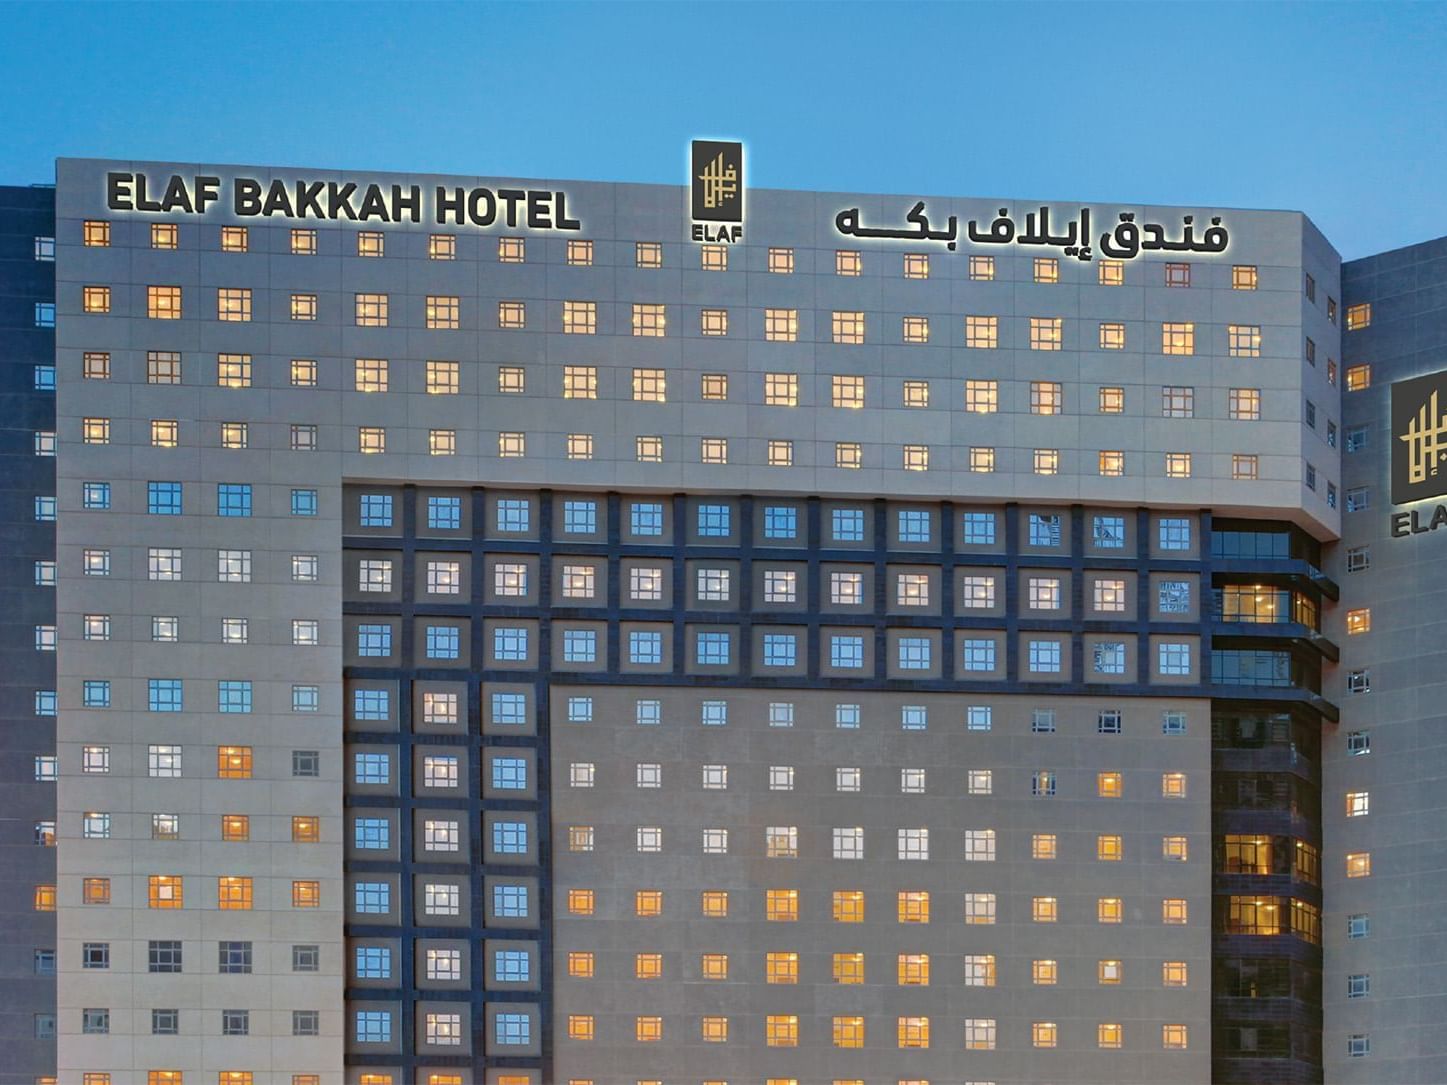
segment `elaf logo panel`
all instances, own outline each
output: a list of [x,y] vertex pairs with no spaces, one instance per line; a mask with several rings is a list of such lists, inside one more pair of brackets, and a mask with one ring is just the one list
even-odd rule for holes
[[1391,497],[1393,504],[1404,504],[1447,494],[1447,370],[1394,383],[1391,388]]
[[695,222],[743,223],[744,197],[744,172],[743,143],[737,142],[696,140],[692,142],[691,167],[691,217]]

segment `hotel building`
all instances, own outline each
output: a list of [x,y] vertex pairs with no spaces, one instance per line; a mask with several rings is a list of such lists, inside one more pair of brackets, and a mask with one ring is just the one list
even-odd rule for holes
[[[1436,908],[1445,848],[1434,785],[1447,769],[1436,691],[1433,505],[1439,421],[1391,384],[1442,370],[1447,247],[1440,241],[1347,264],[1301,212],[747,190],[736,145],[715,144],[688,187],[61,159],[55,189],[0,189],[0,332],[5,386],[4,838],[0,1083],[83,1085],[1022,1085],[1027,1082],[1411,1082],[1447,1079]],[[1394,446],[1423,453],[1415,475],[1393,484]]]

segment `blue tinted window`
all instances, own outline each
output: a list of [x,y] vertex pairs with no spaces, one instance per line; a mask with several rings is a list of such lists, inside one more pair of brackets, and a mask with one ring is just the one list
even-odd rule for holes
[[250,484],[221,483],[217,487],[217,515],[225,517],[248,517],[252,515],[252,488]]
[[88,680],[83,683],[83,703],[85,707],[109,707],[111,702],[111,689],[109,681],[99,680]]
[[393,500],[391,495],[383,494],[361,494],[360,499],[360,526],[365,527],[388,528],[393,525]]
[[182,486],[180,482],[162,481],[164,482],[148,482],[148,497],[147,510],[150,515],[180,515],[182,511]]
[[83,506],[87,509],[109,509],[111,505],[111,485],[107,482],[84,482],[83,487]]
[[428,525],[429,529],[451,530],[460,528],[461,512],[461,498],[453,496],[430,496],[428,500]]
[[183,708],[182,682],[178,679],[148,679],[148,707],[151,712],[181,712]]
[[291,515],[298,516],[316,516],[318,511],[318,495],[315,489],[292,489],[291,494]]
[[356,689],[353,693],[353,717],[359,720],[388,720],[390,713],[390,691],[383,689]]
[[222,713],[250,713],[252,709],[252,682],[248,680],[223,680],[218,682],[218,711]]

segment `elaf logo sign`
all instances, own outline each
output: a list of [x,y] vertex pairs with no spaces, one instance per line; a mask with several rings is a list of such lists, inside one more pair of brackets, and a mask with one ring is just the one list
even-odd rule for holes
[[1447,371],[1393,383],[1391,390],[1392,452],[1391,459],[1391,496],[1393,504],[1402,504],[1447,494]]
[[694,140],[691,149],[691,236],[693,241],[735,243],[743,240],[744,200],[744,154],[742,142]]

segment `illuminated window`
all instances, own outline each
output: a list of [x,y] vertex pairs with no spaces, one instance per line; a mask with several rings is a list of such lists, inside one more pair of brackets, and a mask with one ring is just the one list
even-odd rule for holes
[[358,452],[365,454],[377,454],[386,452],[386,430],[382,427],[365,427],[358,428]]
[[[88,351],[83,353],[83,379],[90,380],[109,380],[111,376],[111,356],[109,352],[98,352]],[[176,358],[177,372],[177,379],[173,381],[166,381],[150,380],[148,372],[148,379],[150,383],[179,383],[179,355],[171,355]],[[155,353],[151,352],[148,358]]]
[[798,309],[774,308],[765,308],[765,341],[792,342],[797,341],[798,329]]
[[635,263],[638,268],[657,269],[663,267],[663,251],[662,244],[658,242],[636,242],[635,247]]
[[1163,1024],[1162,1029],[1162,1047],[1169,1050],[1174,1049],[1186,1049],[1188,1045],[1188,1027],[1184,1024]]
[[217,908],[223,910],[251,910],[253,902],[253,890],[252,879],[248,877],[218,877],[217,882]]
[[456,259],[456,239],[455,235],[433,234],[428,237],[428,258],[432,260],[443,260],[450,261]]
[[929,382],[924,380],[905,380],[903,384],[902,405],[908,408],[923,408],[929,406]]
[[1123,858],[1123,842],[1121,836],[1113,834],[1098,834],[1097,839],[1097,859],[1104,861],[1118,861]]
[[1191,478],[1192,462],[1191,453],[1165,453],[1165,473],[1168,478]]
[[597,334],[597,303],[590,301],[580,301],[564,300],[563,305],[563,333],[568,334]]
[[972,348],[989,349],[998,348],[998,316],[965,316],[966,346]]
[[705,336],[726,336],[728,332],[728,311],[723,309],[706,309],[700,309],[700,333]]
[[1097,266],[1097,280],[1101,286],[1125,286],[1125,262],[1121,260],[1102,260]]
[[650,462],[657,463],[663,461],[663,438],[658,436],[640,436],[635,439],[635,457],[637,462]]
[[929,466],[929,447],[925,445],[905,444],[903,448],[903,460],[902,465],[904,470],[913,471],[926,471]]
[[707,373],[700,376],[700,395],[703,400],[726,400],[728,396],[728,378],[726,374],[711,374]]
[[460,328],[460,298],[455,296],[427,295],[425,299],[425,327],[429,329],[454,330]]
[[862,446],[857,442],[835,442],[835,464],[836,468],[857,469],[862,466]]
[[182,291],[180,286],[147,286],[147,315],[149,319],[178,320],[182,318]]
[[111,289],[107,286],[84,286],[82,299],[84,312],[94,314],[105,314],[111,311]]
[[110,222],[102,220],[85,220],[83,224],[82,237],[84,247],[110,247]]
[[666,314],[664,305],[657,303],[633,303],[632,308],[632,335],[642,337],[664,337],[666,330]]
[[1162,858],[1168,861],[1188,861],[1188,839],[1184,836],[1163,836],[1162,841]]
[[1187,774],[1179,772],[1168,772],[1162,774],[1161,793],[1164,798],[1185,798],[1187,794]]
[[795,1047],[798,1043],[798,1017],[794,1015],[767,1015],[766,1020],[766,1045],[770,1047]]
[[1361,303],[1354,305],[1348,306],[1346,312],[1346,330],[1358,330],[1369,326],[1371,322],[1372,312],[1370,303]]
[[249,840],[249,816],[236,814],[226,814],[221,817],[222,840],[227,841],[244,841]]
[[1358,852],[1346,854],[1346,877],[1351,878],[1358,878],[1371,876],[1371,852]]
[[1125,464],[1125,453],[1120,450],[1103,450],[1098,453],[1098,474],[1103,477],[1123,477]]
[[924,316],[903,316],[902,321],[902,338],[905,343],[916,344],[929,343],[929,319]]
[[508,431],[498,433],[498,457],[503,458],[520,458],[526,455],[526,438],[523,433]]
[[357,358],[354,363],[354,387],[357,392],[376,393],[389,391],[389,363],[387,359],[375,359]]
[[1256,325],[1233,325],[1228,325],[1228,347],[1230,357],[1259,357],[1261,353],[1261,328]]
[[252,318],[252,303],[253,293],[250,288],[218,288],[217,293],[217,319],[221,321],[240,322],[249,322]]
[[436,395],[456,395],[459,390],[460,367],[458,362],[427,360],[425,369],[427,394]]
[[899,1016],[897,1020],[897,1043],[899,1048],[928,1048],[930,1044],[930,1021],[929,1017],[911,1016]]
[[657,979],[662,978],[663,972],[662,955],[657,953],[637,953],[635,957],[635,978],[642,980]]
[[797,952],[784,952],[776,951],[766,953],[766,981],[770,984],[797,984],[799,956]]
[[1037,350],[1057,351],[1062,349],[1063,339],[1063,318],[1043,318],[1031,317],[1030,322],[1030,349]]
[[1043,283],[1052,284],[1059,282],[1059,259],[1048,257],[1035,257],[1033,263],[1033,278],[1036,283]]
[[1097,921],[1102,924],[1118,924],[1123,922],[1123,901],[1119,898],[1097,898]]
[[994,380],[974,379],[966,379],[965,407],[968,412],[977,413],[995,413],[998,409],[998,382]]
[[571,460],[592,460],[594,452],[594,439],[592,435],[572,433],[567,435],[566,443],[567,453],[567,458]]
[[701,1020],[701,1038],[704,1042],[717,1043],[728,1041],[729,1019],[725,1016],[704,1016]]
[[858,985],[864,983],[864,953],[834,953],[832,959],[832,976],[834,982],[843,985]]
[[1188,921],[1188,904],[1184,899],[1174,898],[1167,898],[1162,901],[1162,923],[1169,925],[1185,925]]
[[1259,389],[1248,388],[1230,388],[1228,395],[1229,417],[1233,420],[1260,420],[1261,393]]
[[250,779],[252,775],[253,749],[249,746],[219,746],[217,753],[217,778],[222,779]]
[[902,986],[928,986],[930,981],[930,958],[928,954],[898,954],[897,959],[897,983]]
[[1371,613],[1370,608],[1356,608],[1348,611],[1346,617],[1346,628],[1349,635],[1353,635],[1368,632],[1371,628]]
[[241,226],[222,226],[220,232],[220,245],[221,251],[243,253],[249,250],[249,231],[247,227]]
[[590,1041],[595,1038],[595,1018],[591,1015],[568,1015],[568,1035],[571,1040]]
[[996,895],[992,893],[965,893],[965,923],[973,925],[993,925],[996,920]]
[[498,306],[498,325],[500,329],[521,329],[526,327],[526,304],[521,301],[499,301]]
[[843,311],[835,310],[832,314],[832,341],[837,344],[847,344],[856,345],[865,343],[865,314],[861,311]]
[[666,402],[666,373],[664,369],[634,368],[632,372],[632,396],[635,401],[646,402]]
[[1102,322],[1099,326],[1099,349],[1117,350],[1124,349],[1126,344],[1126,336],[1125,325],[1121,323]]
[[768,921],[789,922],[798,920],[798,891],[791,889],[768,889],[766,893],[766,917]]
[[1038,475],[1053,475],[1059,473],[1059,451],[1055,449],[1034,449],[1033,454],[1033,472]]
[[728,248],[724,245],[702,245],[700,249],[700,266],[703,271],[726,271],[728,267]]
[[148,906],[153,909],[180,909],[183,905],[183,886],[181,877],[168,875],[151,875],[148,879]]
[[52,912],[56,910],[56,887],[52,885],[38,885],[33,888],[32,905],[33,910],[39,912]]
[[110,879],[105,877],[89,877],[82,880],[82,900],[84,904],[93,905],[108,905],[111,900],[111,886]]
[[1097,793],[1099,797],[1108,798],[1120,798],[1123,793],[1123,787],[1122,774],[1118,772],[1102,772],[1097,774]]
[[497,258],[500,263],[525,263],[525,239],[521,237],[499,237],[498,242]]
[[111,421],[109,418],[87,417],[83,419],[82,429],[83,443],[88,444],[110,444]]
[[702,463],[717,464],[724,464],[728,462],[728,442],[726,438],[706,438],[700,438],[700,459]]
[[862,255],[859,251],[843,250],[837,250],[835,256],[835,275],[856,277],[862,274]]
[[635,1020],[635,1038],[637,1042],[660,1042],[663,1037],[663,1022],[661,1017],[655,1016],[638,1016]]
[[[249,424],[244,422],[221,422],[220,427],[220,446],[226,449],[246,449],[249,444]],[[175,447],[175,423],[159,423],[153,421],[152,426],[153,445],[157,443],[157,426],[164,427],[160,436],[170,438],[170,443],[163,447]]]
[[291,884],[292,908],[320,908],[321,897],[320,882],[313,880],[294,880]]
[[728,892],[720,890],[708,890],[701,893],[701,910],[704,917],[709,918],[725,918],[728,914]]
[[1058,921],[1058,899],[1054,897],[1042,896],[1032,897],[1032,921],[1039,923],[1053,923]]
[[1162,324],[1162,353],[1166,355],[1194,355],[1194,337],[1195,327],[1194,323],[1166,322]]
[[1032,1046],[1039,1048],[1053,1048],[1057,1046],[1058,1040],[1058,1025],[1053,1022],[1032,1022]]
[[794,250],[790,248],[769,247],[767,257],[767,268],[770,273],[793,274],[795,267]]
[[589,889],[572,889],[568,891],[568,909],[570,915],[589,916],[594,913],[594,891]]
[[1232,265],[1232,290],[1256,290],[1258,283],[1258,274],[1257,267],[1253,265]]
[[1346,793],[1346,816],[1351,817],[1365,816],[1369,814],[1370,808],[1370,793],[1366,791],[1356,791]]
[[865,911],[865,899],[863,891],[853,890],[834,890],[832,896],[832,915],[835,922],[858,923],[864,921]]

